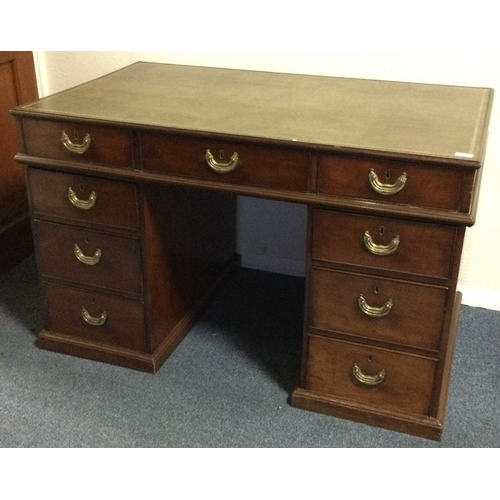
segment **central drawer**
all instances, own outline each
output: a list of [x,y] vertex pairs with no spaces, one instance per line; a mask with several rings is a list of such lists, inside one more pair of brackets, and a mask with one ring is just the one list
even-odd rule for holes
[[[249,186],[258,186],[289,191],[307,192],[310,160],[309,153],[297,150],[255,145],[233,141],[173,136],[156,133],[141,133],[140,141],[143,166],[144,170],[189,177],[195,179],[203,179]],[[207,151],[211,153],[212,159],[207,160]]]
[[402,272],[406,274],[437,278],[443,280],[448,279],[451,272],[454,247],[457,235],[457,227],[379,217],[352,214],[316,209],[313,215],[313,230],[312,259],[337,264],[347,264],[380,270]]
[[447,299],[447,288],[372,276],[312,268],[310,280],[310,290],[309,327],[327,331],[345,333],[362,337],[389,342],[402,346],[410,346],[435,351],[439,350]]
[[408,354],[404,354],[382,349],[310,335],[308,351],[306,389],[311,391],[321,393],[381,409],[424,415],[429,415],[432,402],[432,395],[437,362],[432,359]]
[[83,228],[37,220],[33,220],[33,232],[37,253],[39,270],[41,274],[74,282],[106,288],[114,290],[138,294],[142,292],[140,240],[134,238],[115,235]]

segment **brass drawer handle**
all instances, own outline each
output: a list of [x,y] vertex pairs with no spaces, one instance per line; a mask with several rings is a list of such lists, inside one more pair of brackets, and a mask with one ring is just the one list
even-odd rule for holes
[[397,234],[388,245],[383,245],[374,243],[373,239],[368,230],[364,232],[363,240],[366,248],[373,254],[379,256],[386,256],[390,255],[395,252],[398,248],[400,243],[400,238]]
[[91,266],[98,264],[100,260],[102,254],[101,249],[98,248],[95,252],[93,256],[85,256],[79,247],[75,242],[74,249],[74,254],[79,261],[84,264]]
[[369,176],[369,181],[372,188],[378,193],[384,195],[393,195],[397,193],[402,190],[405,186],[407,180],[407,176],[405,172],[398,178],[394,184],[385,184],[380,182],[377,175],[374,170],[375,169],[370,169]]
[[354,363],[352,368],[352,372],[357,381],[365,385],[372,386],[380,384],[384,379],[386,374],[385,369],[380,370],[376,375],[372,376],[364,374],[356,363]]
[[361,293],[358,298],[358,305],[361,311],[368,316],[376,318],[380,318],[388,315],[391,310],[393,306],[393,302],[391,298],[381,307],[373,307],[367,304],[366,300]]
[[82,306],[81,315],[85,322],[90,325],[93,326],[97,327],[102,326],[104,325],[107,319],[107,312],[105,311],[99,316],[101,317],[92,317],[89,313],[84,306]]
[[229,162],[225,163],[217,162],[212,154],[209,149],[207,149],[205,158],[207,163],[211,169],[218,173],[223,174],[229,173],[235,170],[239,160],[237,152],[233,153]]
[[87,133],[82,143],[80,144],[72,142],[67,134],[62,130],[61,141],[65,148],[71,152],[77,154],[82,154],[86,152],[90,147],[91,143],[91,139],[89,134]]
[[97,197],[95,192],[93,191],[88,199],[89,200],[82,200],[77,197],[75,193],[70,186],[68,189],[68,198],[71,203],[76,207],[83,210],[89,210],[95,205]]

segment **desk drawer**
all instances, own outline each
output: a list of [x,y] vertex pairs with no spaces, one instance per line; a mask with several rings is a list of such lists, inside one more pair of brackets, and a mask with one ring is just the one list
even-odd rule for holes
[[139,228],[136,189],[134,183],[116,182],[98,178],[61,173],[28,168],[28,179],[31,198],[32,210],[35,215],[60,217],[66,219],[123,228],[135,229]]
[[109,294],[92,292],[45,282],[43,286],[47,303],[47,329],[53,331],[87,339],[101,343],[133,349],[142,350],[146,348],[143,304],[139,301],[115,296]]
[[340,264],[344,263],[376,269],[402,272],[414,275],[427,276],[446,280],[450,275],[452,268],[453,251],[457,237],[457,228],[450,226],[393,219],[388,218],[357,215],[325,210],[314,210],[312,254],[312,259]]
[[[306,389],[382,409],[424,415],[429,415],[436,369],[436,363],[433,359],[355,344],[311,335],[309,339],[309,347],[307,365]],[[355,376],[364,381],[359,381]]]
[[[406,204],[428,208],[460,210],[461,204],[468,209],[470,194],[466,200],[461,200],[464,175],[462,170],[412,164],[403,162],[390,162],[336,155],[324,155],[319,158],[318,183],[318,192],[322,194],[341,196],[402,204]],[[388,193],[394,194],[381,194],[374,189],[373,183],[380,189],[379,185],[389,186]],[[373,168],[373,177],[370,183],[370,173]]]
[[77,227],[35,220],[33,224],[33,231],[37,254],[39,270],[42,275],[50,276],[89,285],[138,294],[142,292],[140,243],[138,239],[124,237]]
[[[141,147],[144,170],[153,171],[195,178],[242,185],[255,186],[292,191],[307,192],[310,158],[308,153],[297,150],[292,150],[211,139],[196,139],[185,137],[177,137],[145,132],[141,136]],[[218,166],[211,168],[206,158],[207,149],[213,154],[213,162],[230,165],[220,169],[227,173],[217,173]],[[237,154],[237,162],[232,160],[233,153]],[[235,169],[231,169],[236,164]]]
[[131,131],[63,121],[54,121],[30,119],[23,119],[22,124],[24,132],[26,154],[47,158],[107,166],[118,168],[133,168],[133,145]]
[[361,337],[386,341],[405,346],[411,346],[435,351],[439,351],[447,298],[447,288],[428,286],[403,281],[387,279],[371,276],[313,268],[311,272],[310,289],[309,325],[314,328],[335,332],[347,333]]

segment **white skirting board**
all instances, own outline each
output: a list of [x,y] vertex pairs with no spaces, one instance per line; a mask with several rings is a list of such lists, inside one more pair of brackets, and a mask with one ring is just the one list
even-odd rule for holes
[[462,292],[462,304],[474,307],[479,307],[496,311],[500,311],[500,292],[492,290],[488,290],[471,287],[463,286],[458,285],[458,290]]

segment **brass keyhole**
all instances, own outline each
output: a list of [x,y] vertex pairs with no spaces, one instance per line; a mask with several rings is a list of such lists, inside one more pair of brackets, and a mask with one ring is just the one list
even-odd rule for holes
[[380,226],[379,230],[379,234],[382,235],[386,234],[385,233],[385,228],[384,226]]
[[391,177],[391,172],[390,170],[386,170],[384,174],[385,178],[385,179],[389,180]]
[[224,150],[219,150],[219,158],[220,160],[224,160],[225,156]]
[[74,131],[73,136],[75,141],[78,141],[79,140],[79,136],[78,131]]
[[379,294],[380,293],[380,289],[379,285],[375,285],[374,288],[374,292],[375,294]]

